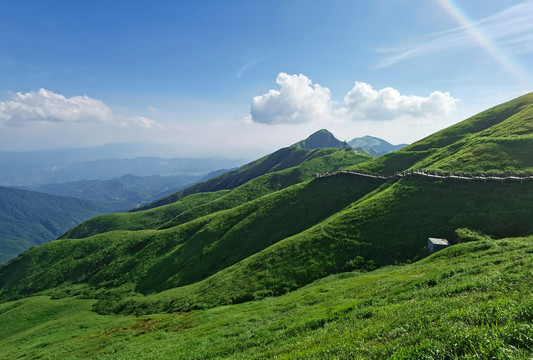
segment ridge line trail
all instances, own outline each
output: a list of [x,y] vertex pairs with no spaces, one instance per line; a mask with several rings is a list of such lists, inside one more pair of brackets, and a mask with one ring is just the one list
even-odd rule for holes
[[401,172],[397,172],[391,175],[374,174],[358,171],[351,171],[343,170],[339,172],[315,174],[315,179],[345,174],[383,180],[388,180],[398,178],[404,178],[412,176],[416,176],[437,179],[449,179],[469,181],[496,181],[500,182],[509,181],[526,181],[533,180],[533,174],[513,174],[509,173],[481,174],[444,173],[432,171],[412,170]]

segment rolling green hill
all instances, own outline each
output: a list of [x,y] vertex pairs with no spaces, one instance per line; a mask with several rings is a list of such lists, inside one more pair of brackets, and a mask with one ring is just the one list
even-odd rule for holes
[[[464,172],[531,172],[533,93],[486,111],[391,154],[364,162],[350,150],[285,148],[241,168],[173,195],[165,206],[125,214],[98,217],[75,228],[59,240],[29,249],[0,269],[0,311],[19,318],[27,307],[38,306],[65,319],[80,316],[92,326],[75,330],[77,338],[49,337],[50,347],[41,351],[33,341],[12,334],[5,343],[17,355],[24,347],[29,354],[62,354],[58,343],[74,349],[83,336],[97,340],[79,350],[76,356],[106,356],[117,350],[116,358],[152,350],[164,356],[170,352],[185,358],[261,358],[277,356],[283,358],[317,358],[330,357],[411,358],[529,358],[533,352],[531,287],[533,216],[533,181],[473,181],[416,177],[377,179],[344,173],[312,179],[312,175],[327,166],[329,173],[344,167],[383,174],[412,169]],[[428,236],[473,242],[454,246],[425,259]],[[76,296],[76,304],[61,310],[42,295],[53,296],[59,304]],[[22,331],[39,320],[31,316],[20,324]],[[139,336],[143,341],[131,346],[124,341],[129,336]],[[174,331],[181,336],[176,350]],[[132,315],[146,315],[133,321]]]

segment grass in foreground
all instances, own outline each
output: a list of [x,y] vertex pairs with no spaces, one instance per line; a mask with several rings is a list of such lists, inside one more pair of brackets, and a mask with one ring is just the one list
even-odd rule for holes
[[367,273],[343,273],[325,278],[287,295],[242,304],[180,314],[155,314],[134,318],[130,316],[101,316],[90,311],[92,300],[74,299],[51,300],[43,296],[0,304],[0,321],[3,325],[0,331],[0,359],[25,358],[53,358],[149,359],[164,358],[187,359],[241,359],[288,358],[317,359],[327,358],[348,359],[358,358],[381,359],[443,359],[464,358],[530,359],[533,353],[533,236],[525,238],[512,238],[493,241],[479,236],[480,240],[454,246],[414,264],[388,267]]

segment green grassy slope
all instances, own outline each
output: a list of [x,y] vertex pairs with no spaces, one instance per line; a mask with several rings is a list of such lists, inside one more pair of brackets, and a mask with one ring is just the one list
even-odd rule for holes
[[0,287],[6,296],[27,295],[58,286],[65,281],[99,287],[126,287],[141,293],[151,293],[170,288],[167,292],[146,297],[120,298],[100,304],[101,311],[179,311],[230,304],[288,292],[332,273],[356,269],[365,269],[417,259],[424,256],[427,237],[446,237],[453,240],[455,228],[470,227],[495,236],[533,234],[533,182],[517,183],[464,183],[452,181],[433,181],[419,178],[405,179],[392,184],[348,175],[339,175],[296,185],[229,210],[218,212],[166,230],[116,231],[78,240],[58,240],[30,250],[0,270]]
[[354,169],[371,172],[388,173],[410,169],[426,169],[447,172],[533,172],[533,102],[533,92],[508,102],[494,107],[457,124],[438,132],[397,151],[361,165],[355,165]]
[[[464,226],[484,231],[495,236],[533,234],[533,183],[515,184],[505,188],[493,183],[482,184],[443,182],[413,179],[400,181],[392,186],[383,185],[372,193],[308,230],[278,242],[272,246],[231,266],[200,282],[184,287],[180,287],[146,298],[129,299],[114,305],[114,309],[137,312],[146,309],[157,309],[161,311],[181,311],[193,308],[209,307],[251,300],[271,295],[279,295],[298,288],[315,280],[333,273],[357,269],[372,269],[378,266],[415,260],[427,255],[425,248],[428,237],[445,237],[451,240],[455,238],[454,230]],[[334,183],[328,183],[332,177],[320,180],[327,188]],[[357,184],[346,175],[347,181]]]
[[414,264],[388,267],[366,273],[344,273],[328,277],[284,296],[224,307],[178,314],[154,314],[143,317],[98,315],[91,311],[93,301],[72,297],[54,300],[41,296],[0,304],[0,359],[27,358],[71,359],[101,358],[112,359],[142,359],[165,358],[194,359],[322,359],[326,358],[345,359],[470,359],[475,358],[530,359],[533,354],[533,276],[533,237],[496,240],[484,239],[451,247]]
[[365,161],[369,158],[347,151],[333,151],[328,150],[321,156],[316,157],[316,153],[309,159],[305,159],[299,165],[282,170],[269,173],[255,178],[231,190],[222,190],[212,193],[202,193],[190,195],[171,204],[147,210],[127,213],[105,215],[94,218],[70,230],[62,238],[82,238],[113,230],[133,230],[167,228],[185,223],[206,215],[219,211],[229,209],[260,197],[310,179],[317,173],[334,172],[351,165]]
[[174,203],[147,210],[135,212],[107,214],[96,216],[71,229],[60,237],[61,239],[74,238],[83,238],[115,230],[141,230],[156,229],[175,217],[187,211],[203,204],[211,202],[228,193],[230,190],[222,190],[214,192],[193,194],[181,199]]
[[140,292],[146,293],[197,282],[260,251],[277,242],[300,232],[332,215],[378,186],[380,182],[368,181],[355,187],[348,178],[336,177],[331,179],[330,186],[324,186],[319,182],[302,183],[244,204],[235,208],[215,213],[166,230],[114,231],[79,240],[64,239],[52,242],[40,247],[30,249],[6,266],[0,269],[0,293],[7,290],[7,295],[28,294],[55,287],[66,281],[106,287],[132,284]]

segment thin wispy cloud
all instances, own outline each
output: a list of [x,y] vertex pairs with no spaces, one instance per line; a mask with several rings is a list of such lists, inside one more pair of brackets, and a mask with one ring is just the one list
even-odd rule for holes
[[477,47],[487,47],[480,40],[475,38],[469,30],[474,29],[483,36],[485,40],[504,53],[509,56],[533,53],[533,1],[527,1],[506,9],[496,14],[476,22],[469,23],[467,27],[462,26],[443,32],[435,33],[411,39],[401,45],[377,49],[377,51],[387,55],[378,63],[377,68],[384,68],[406,60],[431,53],[444,52],[450,53],[468,50]]
[[242,79],[250,69],[251,69],[259,63],[259,60],[255,59],[253,60],[252,60],[242,66],[237,73],[237,77],[238,79]]

